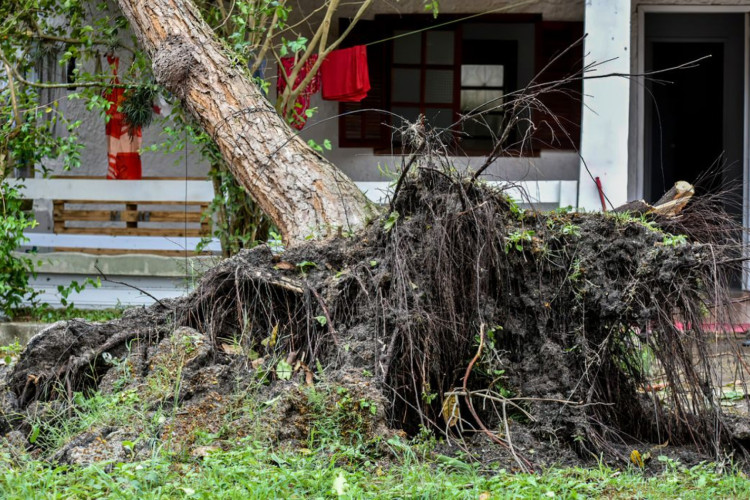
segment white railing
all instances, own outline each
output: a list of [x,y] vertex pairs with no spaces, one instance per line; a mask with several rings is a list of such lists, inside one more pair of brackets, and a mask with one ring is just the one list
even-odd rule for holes
[[[494,181],[487,182],[490,185],[507,188],[507,194],[516,201],[523,204],[534,204],[557,205],[558,207],[577,206],[577,181],[522,181],[516,182]],[[392,183],[384,182],[355,182],[371,201],[382,204],[392,192],[393,188]]]
[[[128,180],[80,179],[71,177],[50,179],[27,179],[15,181],[21,188],[22,196],[27,199],[48,200],[119,202],[131,200],[141,202],[210,203],[214,196],[212,182],[207,180]],[[24,234],[29,240],[24,246],[37,247],[51,247],[111,250],[170,251],[193,251],[202,239],[198,237],[132,236],[85,234],[63,234],[28,232]],[[221,252],[220,241],[214,237],[204,248],[205,251]]]
[[[27,179],[15,182],[21,186],[23,198],[42,200],[95,201],[108,202],[134,200],[141,202],[210,202],[214,196],[212,181],[206,180],[129,180],[81,179],[71,177],[50,179]],[[47,247],[149,250],[168,251],[193,250],[202,238],[194,237],[124,236],[77,234],[62,234],[29,232],[25,235],[30,239],[26,246]],[[577,181],[524,181],[508,183],[490,181],[490,185],[507,185],[509,195],[521,203],[553,204],[559,206],[576,206]],[[357,182],[358,187],[375,203],[384,203],[393,188],[390,182]],[[220,242],[214,238],[204,249],[208,251],[220,252]]]

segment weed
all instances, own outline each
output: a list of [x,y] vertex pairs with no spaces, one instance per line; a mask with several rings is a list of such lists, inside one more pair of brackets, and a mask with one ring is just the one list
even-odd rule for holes
[[0,365],[5,365],[10,366],[16,361],[18,356],[21,352],[23,350],[23,346],[16,340],[13,344],[8,345],[0,346]]
[[649,219],[645,214],[633,214],[629,212],[618,212],[613,211],[604,213],[606,217],[614,218],[616,225],[620,226],[624,226],[628,224],[637,224],[642,226],[653,232],[660,232],[654,221]]
[[505,249],[505,253],[509,253],[510,249],[514,249],[519,252],[523,252],[525,243],[531,243],[535,232],[532,230],[528,230],[518,231],[518,230],[510,233],[506,238]]
[[83,319],[87,321],[102,322],[120,318],[125,310],[125,307],[119,306],[113,308],[92,310],[86,309],[80,309],[72,307],[72,303],[64,308],[58,309],[54,309],[50,307],[43,307],[23,308],[16,310],[15,319],[22,321],[36,321],[50,323],[77,318]]
[[317,264],[315,262],[307,261],[303,261],[298,263],[297,262],[296,266],[299,271],[302,275],[302,276],[306,276],[308,274],[309,270],[317,267]]
[[679,235],[665,234],[663,238],[662,244],[665,246],[674,247],[685,245],[687,242],[687,237],[681,234]]
[[391,231],[395,225],[399,218],[400,214],[396,211],[392,211],[385,220],[383,224],[384,229],[386,233]]

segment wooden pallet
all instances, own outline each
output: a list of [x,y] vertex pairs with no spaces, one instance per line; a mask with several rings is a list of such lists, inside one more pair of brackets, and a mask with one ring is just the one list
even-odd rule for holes
[[[99,235],[114,236],[148,236],[182,238],[197,238],[211,236],[211,219],[203,216],[208,207],[208,202],[149,201],[75,200],[65,200],[55,199],[53,203],[53,230],[55,234]],[[127,249],[77,248],[79,252],[100,254],[134,253],[140,249]],[[172,255],[175,251],[159,250],[151,250],[147,253]],[[70,247],[56,247],[55,251],[72,251]],[[148,223],[160,223],[164,227],[153,227]],[[80,223],[86,223],[84,228]]]

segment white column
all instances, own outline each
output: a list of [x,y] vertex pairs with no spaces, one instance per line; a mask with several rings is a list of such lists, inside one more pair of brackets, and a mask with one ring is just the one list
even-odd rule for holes
[[[609,201],[616,207],[627,202],[628,164],[629,98],[629,80],[623,77],[611,77],[599,79],[585,79],[583,85],[583,106],[580,173],[579,178],[579,208],[590,210],[601,210],[599,191],[592,177],[599,177],[605,194]],[[629,74],[631,70],[630,30],[631,22],[630,0],[586,0],[585,11],[585,31],[587,35],[584,48],[586,65],[608,61],[586,74],[592,76],[613,73]]]

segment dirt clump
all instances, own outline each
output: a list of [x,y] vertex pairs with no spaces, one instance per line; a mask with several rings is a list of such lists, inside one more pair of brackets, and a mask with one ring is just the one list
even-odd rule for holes
[[[387,214],[356,235],[291,248],[279,254],[264,246],[243,252],[208,271],[194,292],[183,298],[132,311],[121,320],[96,325],[76,321],[52,325],[32,340],[1,383],[0,435],[29,426],[29,408],[37,402],[55,402],[69,408],[78,392],[134,393],[157,418],[153,431],[155,441],[178,437],[188,454],[207,444],[196,432],[241,438],[260,428],[273,441],[303,447],[320,419],[333,418],[345,428],[372,436],[401,432],[413,436],[428,428],[469,449],[497,449],[493,456],[522,471],[542,465],[598,460],[626,465],[633,449],[648,450],[657,445],[688,446],[702,457],[714,458],[741,449],[746,440],[722,411],[702,324],[707,306],[725,301],[729,282],[738,265],[738,245],[726,240],[690,239],[662,228],[694,235],[707,234],[689,225],[701,220],[687,209],[681,221],[618,214],[542,213],[521,209],[501,191],[427,166],[405,178]],[[654,367],[658,367],[661,392],[651,390]]]

